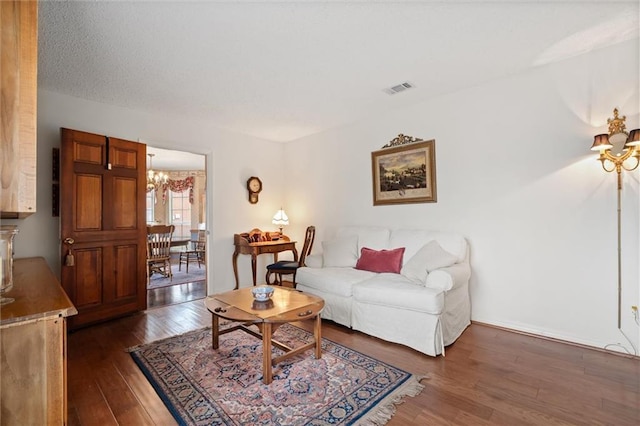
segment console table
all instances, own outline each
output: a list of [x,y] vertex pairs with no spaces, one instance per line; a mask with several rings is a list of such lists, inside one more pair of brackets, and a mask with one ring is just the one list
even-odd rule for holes
[[291,241],[287,236],[281,235],[278,240],[262,240],[256,237],[256,241],[250,237],[262,233],[258,230],[254,230],[249,234],[234,234],[234,245],[235,247],[232,259],[235,281],[235,289],[239,289],[239,282],[237,264],[237,259],[239,254],[246,254],[251,255],[253,285],[256,286],[256,278],[257,256],[263,254],[273,254],[274,262],[277,262],[277,257],[279,252],[292,251],[294,255],[294,261],[298,261],[298,253],[295,245],[296,241]]

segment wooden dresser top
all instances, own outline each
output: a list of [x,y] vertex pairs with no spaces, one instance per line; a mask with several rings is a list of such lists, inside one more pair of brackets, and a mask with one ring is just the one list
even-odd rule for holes
[[13,263],[13,288],[1,296],[16,299],[11,303],[0,306],[0,328],[13,324],[53,317],[66,317],[77,314],[77,311],[44,259],[40,257],[15,259]]

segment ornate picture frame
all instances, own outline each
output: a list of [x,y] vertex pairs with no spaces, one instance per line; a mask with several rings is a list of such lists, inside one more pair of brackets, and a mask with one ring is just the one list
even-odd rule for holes
[[435,139],[426,141],[401,134],[379,150],[371,153],[372,165],[373,195],[373,206],[381,205],[437,202],[436,179]]

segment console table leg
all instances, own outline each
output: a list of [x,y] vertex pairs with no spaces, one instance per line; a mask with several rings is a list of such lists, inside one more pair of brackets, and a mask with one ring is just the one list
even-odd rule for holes
[[256,285],[257,280],[256,277],[257,261],[257,257],[254,253],[253,255],[252,253],[251,258],[252,273],[253,283],[254,288]]
[[238,289],[239,287],[239,281],[237,264],[237,260],[239,253],[235,250],[232,257],[232,262],[235,280],[235,285],[234,289]]

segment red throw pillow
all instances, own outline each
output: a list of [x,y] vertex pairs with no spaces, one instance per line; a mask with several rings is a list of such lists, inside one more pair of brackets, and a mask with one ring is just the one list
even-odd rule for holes
[[405,248],[403,247],[390,250],[382,250],[378,251],[364,247],[361,250],[361,255],[357,262],[355,269],[364,270],[380,273],[386,272],[393,273],[400,273],[402,265],[402,261]]

